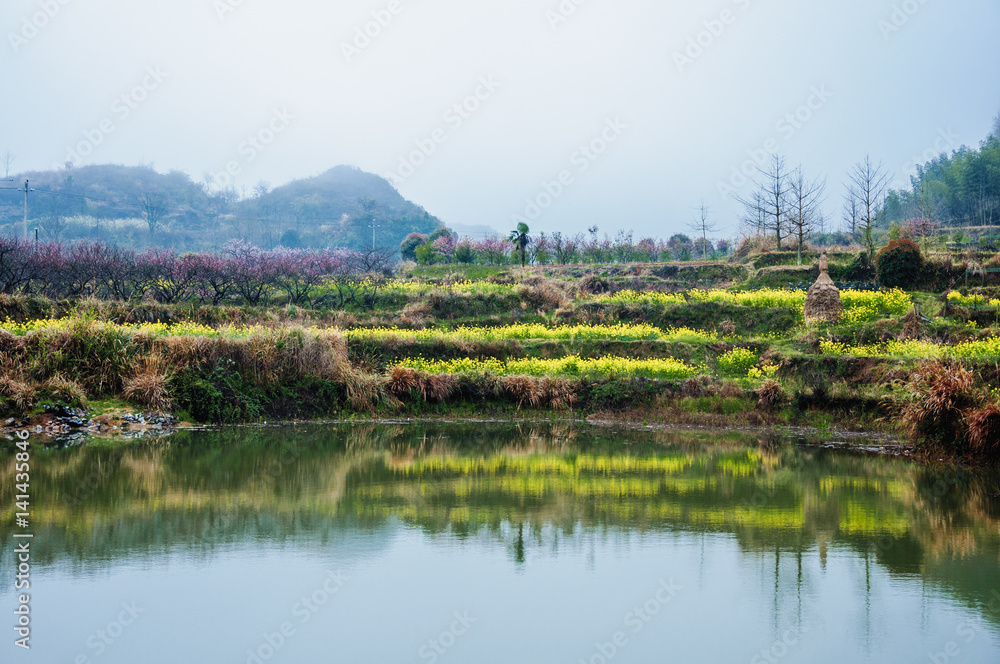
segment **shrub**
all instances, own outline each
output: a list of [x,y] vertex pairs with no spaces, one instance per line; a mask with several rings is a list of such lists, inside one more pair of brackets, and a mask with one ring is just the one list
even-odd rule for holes
[[893,288],[913,288],[919,281],[923,267],[924,260],[919,247],[909,239],[899,239],[892,241],[878,253],[876,261],[878,281],[881,285]]
[[876,270],[867,252],[860,252],[856,258],[849,264],[846,267],[841,274],[842,279],[848,281],[859,281],[868,282],[875,278],[876,274]]
[[902,418],[908,429],[919,441],[955,447],[963,444],[967,438],[965,413],[979,407],[982,401],[975,374],[969,369],[959,364],[952,364],[941,361],[923,362],[913,374],[906,386],[903,397]]
[[986,457],[995,458],[1000,455],[1000,408],[996,403],[990,402],[981,407],[970,411],[966,415],[967,436],[969,444],[973,452]]
[[731,376],[743,376],[747,375],[748,371],[756,365],[759,360],[759,355],[750,349],[742,348],[735,348],[718,357],[718,368],[721,373]]
[[477,255],[475,250],[471,243],[468,239],[464,239],[457,244],[455,248],[454,255],[456,261],[461,264],[472,264],[476,261]]
[[416,261],[417,259],[415,252],[418,247],[422,246],[428,242],[428,236],[418,233],[411,233],[401,242],[399,250],[402,260]]

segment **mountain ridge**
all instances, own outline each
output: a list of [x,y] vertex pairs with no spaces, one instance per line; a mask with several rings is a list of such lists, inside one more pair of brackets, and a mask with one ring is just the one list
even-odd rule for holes
[[184,251],[218,250],[228,239],[238,238],[266,248],[282,245],[292,247],[370,247],[374,223],[376,246],[396,251],[401,240],[411,232],[430,233],[443,223],[416,204],[404,198],[385,178],[347,165],[336,166],[314,176],[294,180],[272,189],[266,182],[257,183],[250,196],[241,196],[234,190],[217,191],[176,169],[162,174],[150,166],[103,164],[60,169],[24,172],[6,180],[0,192],[0,234],[20,236],[23,228],[24,180],[29,180],[29,234],[33,237],[36,228],[40,241],[102,240],[136,248],[162,246]]

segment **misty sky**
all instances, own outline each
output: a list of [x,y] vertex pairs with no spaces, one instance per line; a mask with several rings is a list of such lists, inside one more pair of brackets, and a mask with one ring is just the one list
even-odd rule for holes
[[1000,107],[1000,4],[995,0],[848,0],[820,3],[785,0],[505,0],[499,3],[468,0],[5,0],[0,12],[5,43],[0,48],[4,92],[0,112],[0,150],[16,153],[13,171],[41,169],[66,162],[148,164],[225,184],[227,164],[247,191],[262,178],[275,186],[346,163],[392,178],[402,194],[450,224],[483,224],[508,231],[514,214],[530,214],[532,231],[635,230],[636,237],[684,232],[701,198],[710,205],[725,234],[735,234],[739,207],[719,192],[749,155],[770,146],[829,182],[827,212],[839,225],[844,175],[868,151],[905,182],[915,157],[982,141]]

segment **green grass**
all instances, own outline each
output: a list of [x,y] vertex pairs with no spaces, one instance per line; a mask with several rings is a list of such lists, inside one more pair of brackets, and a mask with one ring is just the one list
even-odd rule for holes
[[577,378],[644,378],[660,380],[673,380],[689,378],[699,374],[699,369],[672,358],[656,359],[635,359],[616,357],[605,357],[590,359],[571,356],[557,359],[514,359],[506,360],[465,358],[457,360],[428,360],[421,358],[409,358],[400,362],[399,366],[430,374],[473,374],[490,373],[502,376],[517,375],[539,377],[547,376]]

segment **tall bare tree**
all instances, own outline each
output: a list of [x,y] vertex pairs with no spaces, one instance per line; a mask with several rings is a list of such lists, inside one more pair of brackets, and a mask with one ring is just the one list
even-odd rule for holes
[[802,265],[802,249],[805,244],[821,221],[821,208],[823,203],[826,184],[826,180],[807,180],[801,165],[791,175],[789,179],[789,225],[792,236],[797,240],[797,259],[798,265]]
[[707,235],[718,232],[718,226],[716,222],[711,219],[711,214],[710,207],[702,200],[698,209],[698,215],[694,221],[688,225],[700,238],[700,247],[703,259],[707,258],[708,249],[712,245],[708,242]]
[[848,197],[854,200],[858,209],[857,229],[870,255],[874,256],[874,233],[878,225],[880,216],[883,211],[891,176],[882,163],[874,163],[871,159],[870,155],[866,155],[864,160],[856,164],[849,174]]
[[744,202],[745,210],[740,218],[740,222],[744,236],[750,237],[763,238],[765,231],[764,224],[763,205],[761,200],[759,191],[755,191],[751,194],[752,204],[748,205]]
[[5,178],[8,178],[10,175],[11,167],[15,160],[16,160],[16,156],[8,150],[3,154],[3,162],[5,173]]
[[849,186],[845,198],[844,208],[843,213],[844,229],[850,236],[853,242],[858,240],[858,229],[860,214],[857,198],[853,193],[853,188]]
[[152,243],[155,233],[161,225],[167,211],[167,203],[166,198],[162,193],[151,191],[144,191],[140,196],[139,203],[149,230],[150,236],[150,241]]
[[754,179],[754,192],[747,198],[736,198],[743,205],[746,211],[745,218],[760,220],[765,232],[773,235],[776,241],[776,248],[780,250],[782,241],[788,234],[788,221],[789,175],[784,157],[780,155],[772,155],[772,159],[767,168],[757,167],[758,177]]

